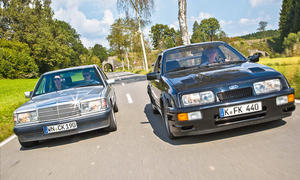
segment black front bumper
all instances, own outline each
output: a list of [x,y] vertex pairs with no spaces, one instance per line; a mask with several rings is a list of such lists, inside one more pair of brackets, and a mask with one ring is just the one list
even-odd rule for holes
[[[110,123],[111,117],[111,109],[102,112],[86,115],[73,118],[66,119],[54,121],[41,122],[39,123],[15,126],[14,128],[14,132],[18,137],[21,142],[25,142],[42,140],[49,139],[71,135],[85,132],[94,130],[108,127]],[[76,121],[77,125],[77,128],[72,130],[53,133],[49,134],[45,134],[44,131],[44,126],[48,126],[67,123],[70,122],[74,122],[72,121]]]
[[[175,136],[183,136],[205,134],[236,128],[245,126],[267,122],[281,119],[292,115],[292,113],[295,109],[295,105],[294,102],[279,106],[276,105],[276,97],[295,93],[294,92],[293,88],[285,91],[271,95],[260,96],[243,99],[227,102],[219,102],[212,105],[191,107],[181,108],[168,108],[169,121],[170,129],[171,133]],[[259,101],[262,102],[262,111],[246,114],[233,116],[225,118],[220,118],[219,111],[220,108],[228,107],[238,105],[246,104]],[[178,121],[177,117],[177,113],[192,112],[194,111],[200,111],[202,114],[202,119],[199,119],[187,121]]]

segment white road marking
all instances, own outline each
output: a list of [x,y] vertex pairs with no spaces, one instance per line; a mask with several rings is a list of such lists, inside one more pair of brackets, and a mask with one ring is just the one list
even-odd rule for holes
[[126,83],[122,82],[122,86],[125,86],[125,84]]
[[133,101],[130,95],[130,94],[127,93],[126,95],[127,97],[128,103],[131,104],[133,103]]
[[297,100],[296,98],[295,103],[300,104],[300,100]]
[[16,135],[13,135],[11,136],[2,142],[0,143],[0,147],[4,146],[6,144],[15,138],[16,138]]
[[213,170],[214,172],[215,168],[214,166],[210,166],[209,168],[212,172]]

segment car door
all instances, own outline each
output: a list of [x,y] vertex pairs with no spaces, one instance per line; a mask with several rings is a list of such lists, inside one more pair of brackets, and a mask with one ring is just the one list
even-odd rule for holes
[[159,55],[156,61],[154,68],[154,72],[155,72],[159,75],[158,77],[160,78],[151,81],[150,88],[151,88],[151,92],[152,96],[155,101],[156,105],[160,106],[161,89],[160,86],[161,88],[161,77],[160,79],[161,75],[161,57],[163,56]]

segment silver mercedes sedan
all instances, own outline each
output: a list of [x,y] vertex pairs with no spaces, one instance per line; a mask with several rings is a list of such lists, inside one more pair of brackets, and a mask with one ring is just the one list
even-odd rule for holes
[[114,81],[108,78],[100,68],[96,65],[87,65],[48,72],[42,75],[39,80],[33,91],[25,92],[25,96],[31,99],[14,111],[14,120],[15,124],[14,131],[18,137],[20,144],[24,147],[30,147],[36,145],[38,141],[48,139],[71,135],[88,131],[105,128],[109,131],[117,131],[116,119],[114,113],[118,111],[114,89],[111,85]]

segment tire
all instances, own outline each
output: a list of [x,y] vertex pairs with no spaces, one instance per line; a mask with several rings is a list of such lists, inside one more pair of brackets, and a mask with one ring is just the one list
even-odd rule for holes
[[151,93],[150,94],[148,90],[149,99],[150,97],[151,106],[153,114],[159,114],[159,112],[155,106],[154,103],[156,101],[154,101],[152,96]]
[[166,112],[165,108],[163,108],[162,115],[164,117],[162,117],[164,125],[165,125],[166,132],[169,139],[176,139],[176,138],[172,133],[170,130],[168,116]]
[[20,141],[20,139],[18,139],[21,146],[25,148],[28,148],[33,147],[37,145],[38,145],[38,141],[34,141],[24,142]]
[[114,110],[114,108],[112,108],[110,116],[110,124],[108,128],[107,127],[107,131],[112,132],[117,130],[117,124],[115,115]]
[[114,112],[118,112],[119,111],[116,101],[115,104],[113,108],[114,110]]
[[151,101],[151,106],[153,114],[159,114],[159,112],[153,103]]

